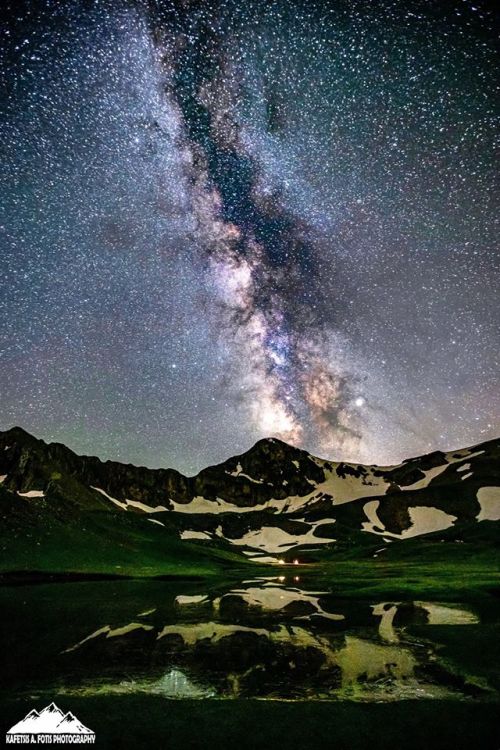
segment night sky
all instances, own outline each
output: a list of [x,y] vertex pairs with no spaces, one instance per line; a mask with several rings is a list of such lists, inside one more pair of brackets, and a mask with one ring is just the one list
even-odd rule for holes
[[493,16],[483,2],[379,2],[159,0],[150,3],[115,0],[15,2],[3,7],[1,148],[2,152],[0,429],[19,424],[41,438],[63,442],[76,451],[151,466],[173,466],[189,474],[244,450],[263,436],[276,436],[324,457],[391,464],[412,455],[473,444],[500,435],[500,257],[494,241],[497,233],[494,157],[497,83]]

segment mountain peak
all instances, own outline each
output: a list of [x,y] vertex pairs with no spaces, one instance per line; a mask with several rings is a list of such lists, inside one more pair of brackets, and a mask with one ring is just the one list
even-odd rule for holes
[[[259,439],[249,450],[203,470],[193,477],[184,477],[174,470],[138,467],[77,455],[65,446],[32,438],[20,427],[0,434],[0,473],[5,545],[17,550],[20,538],[25,540],[26,558],[31,565],[34,529],[45,540],[47,527],[55,537],[50,548],[56,547],[59,531],[64,525],[77,535],[81,526],[97,529],[96,521],[114,526],[116,513],[128,512],[121,525],[133,529],[138,522],[143,536],[145,521],[155,522],[155,534],[173,534],[182,540],[208,541],[211,545],[228,544],[254,559],[269,562],[269,555],[284,555],[297,547],[314,550],[320,545],[351,544],[352,535],[373,534],[394,541],[451,529],[450,534],[461,533],[461,528],[471,522],[500,520],[500,440],[446,453],[435,452],[395,466],[383,467],[325,461],[274,437]],[[54,702],[45,709],[45,715],[63,718]],[[109,511],[111,518],[106,518],[101,511]]]
[[193,479],[195,494],[200,496],[215,492],[227,499],[243,500],[251,494],[253,503],[262,504],[272,497],[283,496],[289,493],[302,496],[311,491],[312,485],[323,481],[325,477],[324,472],[317,460],[305,451],[290,445],[277,438],[272,437],[260,439],[246,452],[232,457],[220,464],[204,469]]
[[278,438],[272,437],[266,437],[258,440],[246,453],[259,452],[276,452],[276,451],[293,453],[298,452],[303,453],[304,451]]
[[7,440],[7,439],[11,439],[15,441],[36,441],[37,439],[32,435],[21,427],[16,425],[4,431],[0,431],[0,436]]

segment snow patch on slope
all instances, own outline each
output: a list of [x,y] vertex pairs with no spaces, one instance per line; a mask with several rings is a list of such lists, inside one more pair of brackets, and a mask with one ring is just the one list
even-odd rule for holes
[[128,499],[121,501],[109,495],[106,491],[99,487],[91,486],[92,489],[100,493],[117,506],[123,510],[127,510],[130,508],[136,508],[146,513],[154,513],[167,511],[166,506],[149,506],[139,501],[131,500]]
[[[383,477],[375,476],[372,467],[364,467],[368,472],[366,477],[360,476],[358,477],[348,474],[343,478],[337,475],[336,471],[332,471],[323,466],[326,478],[324,482],[318,483],[316,491],[332,496],[332,505],[340,505],[360,498],[385,495],[391,484],[386,482]],[[355,465],[344,464],[347,466],[356,469]]]
[[210,540],[211,536],[208,532],[204,532],[192,530],[185,530],[180,532],[180,538],[183,540]]
[[317,544],[330,544],[336,540],[332,538],[323,538],[315,536],[314,531],[320,525],[336,523],[334,519],[322,519],[322,520],[311,523],[307,532],[302,535],[294,535],[289,533],[278,527],[264,526],[259,529],[250,531],[238,539],[224,537],[221,525],[217,528],[216,535],[227,540],[231,544],[239,546],[245,546],[271,553],[278,554],[286,551],[292,548],[308,545]]
[[225,472],[227,475],[235,477],[242,477],[247,479],[252,482],[259,484],[263,484],[265,482],[261,479],[256,479],[243,472],[243,468],[240,463],[238,463],[235,471],[231,472]]
[[477,493],[477,499],[481,507],[480,512],[477,517],[477,521],[489,520],[494,521],[500,520],[500,487],[481,487]]
[[425,475],[425,477],[410,485],[402,486],[399,488],[404,491],[412,491],[422,489],[428,487],[431,481],[444,472],[449,466],[448,462],[444,463],[444,464],[437,466],[425,471],[422,470]]
[[188,503],[179,503],[172,500],[173,511],[188,514],[203,514],[207,513],[216,514],[227,512],[248,512],[260,509],[265,506],[244,506],[240,507],[226,501],[221,498],[217,498],[213,501],[202,496],[196,496]]
[[365,514],[368,520],[362,523],[362,530],[373,534],[400,539],[405,539],[447,529],[453,525],[457,518],[437,508],[426,506],[408,507],[411,522],[411,526],[400,534],[387,531],[385,526],[380,520],[377,512],[381,501],[376,500],[365,503],[364,510]]

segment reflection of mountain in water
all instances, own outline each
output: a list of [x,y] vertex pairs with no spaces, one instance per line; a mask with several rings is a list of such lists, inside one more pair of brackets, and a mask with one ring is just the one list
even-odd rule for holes
[[418,643],[408,638],[404,629],[411,624],[470,625],[479,621],[473,612],[452,605],[421,602],[384,602],[375,604],[335,600],[328,592],[299,588],[297,577],[288,584],[283,577],[246,581],[232,589],[208,594],[178,594],[175,598],[173,615],[166,622],[159,606],[137,613],[131,622],[103,626],[67,647],[60,656],[68,673],[81,675],[78,684],[66,684],[69,692],[149,692],[171,697],[214,697],[327,698],[348,697],[366,700],[387,700],[405,697],[443,697],[461,688],[442,667],[437,667],[430,643]]

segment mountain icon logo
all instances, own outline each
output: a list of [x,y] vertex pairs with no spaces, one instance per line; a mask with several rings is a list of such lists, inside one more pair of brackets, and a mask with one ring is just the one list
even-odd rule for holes
[[53,702],[40,711],[33,709],[26,716],[6,732],[6,744],[34,743],[43,742],[81,744],[93,744],[95,740],[95,733],[90,729],[81,723],[71,711],[64,712]]

